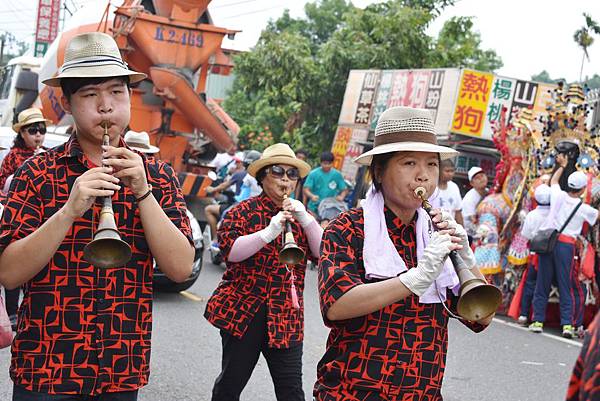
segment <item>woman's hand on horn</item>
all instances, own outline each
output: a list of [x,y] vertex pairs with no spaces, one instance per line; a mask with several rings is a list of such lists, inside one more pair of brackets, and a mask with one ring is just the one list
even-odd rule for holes
[[307,212],[305,207],[303,203],[295,199],[288,198],[283,201],[283,206],[284,210],[290,211],[293,215],[296,220],[300,223],[302,227],[308,226],[311,222],[315,220],[311,214]]
[[447,232],[453,236],[460,238],[460,242],[462,248],[457,250],[457,252],[461,257],[465,263],[466,267],[471,268],[475,267],[476,261],[468,240],[468,236],[464,227],[456,222],[450,213],[437,209],[432,211],[432,220],[442,232]]
[[293,221],[292,213],[288,211],[281,211],[271,218],[268,226],[259,232],[260,238],[266,243],[270,243],[275,239],[282,233],[286,219],[287,220]]
[[453,250],[457,250],[462,247],[454,241],[453,237],[449,234],[436,231],[433,234],[427,246],[425,247],[416,267],[409,269],[404,273],[398,276],[399,279],[410,291],[419,296],[426,292],[434,281],[441,273],[447,256]]

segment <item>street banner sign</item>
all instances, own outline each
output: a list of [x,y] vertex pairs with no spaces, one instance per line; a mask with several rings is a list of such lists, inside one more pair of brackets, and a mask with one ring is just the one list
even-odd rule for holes
[[61,0],[39,0],[38,7],[37,22],[35,40],[34,56],[39,57],[44,55],[50,43],[52,43],[58,34],[59,28],[59,17],[61,5]]

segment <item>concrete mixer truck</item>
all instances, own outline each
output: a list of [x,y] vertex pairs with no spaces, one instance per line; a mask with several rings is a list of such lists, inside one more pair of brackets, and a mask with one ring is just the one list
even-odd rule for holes
[[43,59],[25,58],[13,61],[0,80],[0,86],[6,94],[4,102],[0,102],[2,125],[9,127],[15,114],[30,106],[41,107],[46,118],[51,119],[62,132],[73,122],[60,106],[61,89],[42,85],[41,80],[55,75],[63,62],[66,45],[71,38],[80,33],[98,31],[113,35],[120,49],[124,60],[134,70],[146,73],[148,78],[132,87],[130,130],[148,132],[152,144],[161,148],[156,157],[171,164],[178,174],[189,209],[202,225],[206,201],[204,189],[211,183],[206,165],[217,153],[234,150],[239,127],[220,107],[216,101],[205,96],[208,73],[228,75],[233,66],[228,52],[220,47],[225,36],[232,40],[238,31],[215,26],[207,9],[211,0],[101,0],[88,4],[73,15],[48,49]]

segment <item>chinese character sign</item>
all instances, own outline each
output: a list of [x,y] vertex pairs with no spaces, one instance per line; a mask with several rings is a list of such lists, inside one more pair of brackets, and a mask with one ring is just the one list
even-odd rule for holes
[[336,133],[333,143],[332,148],[332,152],[334,156],[333,167],[339,170],[342,168],[348,147],[352,134],[352,128],[347,127],[339,126]]
[[358,164],[354,163],[354,159],[363,153],[364,146],[360,143],[366,141],[368,134],[368,129],[354,128],[352,132],[344,157],[343,163],[339,170],[340,170],[344,178],[345,179],[351,182],[355,181],[359,166]]
[[364,76],[362,88],[360,93],[354,121],[355,124],[366,125],[368,124],[372,105],[374,101],[375,94],[379,77],[379,71],[367,71]]
[[373,132],[375,130],[378,120],[381,114],[385,111],[387,107],[388,99],[390,96],[391,87],[392,85],[393,71],[388,70],[382,72],[378,90],[376,96],[375,102],[374,102],[370,128]]
[[436,116],[440,101],[444,80],[445,70],[432,70],[430,76],[428,89],[424,107],[432,112],[434,120],[436,120]]
[[491,89],[485,120],[484,130],[481,137],[491,137],[493,133],[493,127],[499,126],[500,117],[503,108],[510,112],[514,92],[516,85],[516,80],[498,76],[494,76]]
[[356,115],[360,100],[362,88],[365,81],[366,71],[362,70],[352,70],[349,74],[339,119],[338,124],[347,124],[351,125],[355,124]]
[[36,44],[35,49],[35,56],[42,56],[48,46],[43,46],[40,44],[44,43],[49,44],[55,39],[58,34],[59,16],[61,5],[61,0],[39,0],[38,7],[37,23],[35,39]]
[[490,96],[492,87],[493,75],[488,73],[483,73],[471,70],[464,70],[459,91],[457,98],[452,125],[452,131],[462,134],[472,136],[481,137],[485,122],[488,103]]

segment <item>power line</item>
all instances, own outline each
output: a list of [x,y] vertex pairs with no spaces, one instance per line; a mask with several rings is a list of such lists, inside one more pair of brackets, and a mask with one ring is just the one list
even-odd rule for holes
[[223,17],[219,18],[222,19],[230,19],[248,15],[255,14],[276,9],[286,7],[283,5],[278,5],[280,6],[275,6],[262,9],[244,13],[231,16]]
[[225,4],[212,7],[209,8],[214,9],[216,9],[228,7],[237,5],[242,4],[254,2],[259,1],[261,0],[242,0],[244,1],[240,1],[233,3]]
[[15,12],[14,16],[22,22],[22,23],[27,24],[30,22],[27,22],[22,19],[21,18],[18,11],[17,12],[18,8],[12,2],[12,0],[7,0],[9,5],[12,7]]

